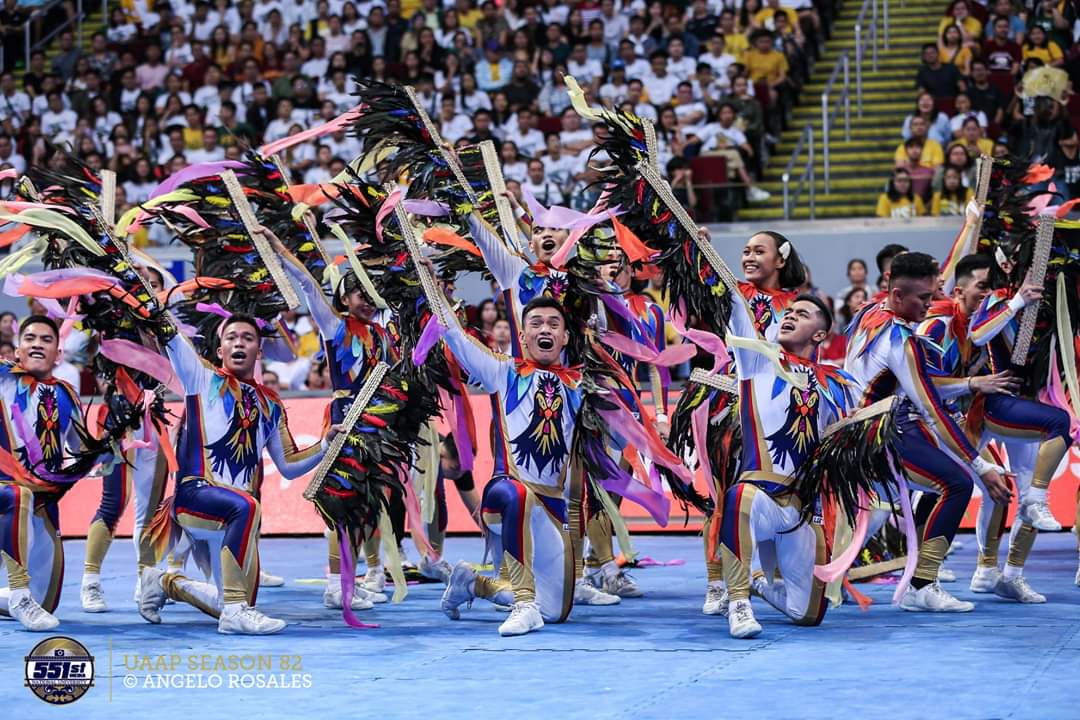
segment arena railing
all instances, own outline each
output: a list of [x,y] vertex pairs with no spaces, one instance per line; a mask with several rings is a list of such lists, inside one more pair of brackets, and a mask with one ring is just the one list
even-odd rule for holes
[[[76,47],[83,48],[83,22],[85,17],[83,0],[75,0],[75,14],[51,27],[39,37],[34,37],[35,29],[50,12],[63,4],[64,0],[50,0],[39,7],[35,8],[23,26],[24,73],[29,70],[31,54],[44,47],[62,32],[74,25],[76,34]],[[108,21],[108,0],[101,0],[102,21],[105,25]],[[0,53],[0,71],[4,71],[4,59]]]
[[[845,51],[840,60],[835,66],[826,84],[821,96],[823,165],[826,195],[831,192],[830,177],[830,132],[841,108],[843,108],[845,135],[845,142],[851,142],[850,110],[851,102],[849,51]],[[842,71],[843,83],[834,102],[830,101],[834,86],[841,75]]]
[[[783,211],[785,220],[790,220],[792,211],[797,204],[805,184],[808,184],[810,220],[816,219],[815,159],[814,154],[814,131],[812,123],[807,123],[804,127],[790,159],[782,176],[783,190]],[[807,152],[807,158],[793,193],[790,191],[791,176],[805,145]]]

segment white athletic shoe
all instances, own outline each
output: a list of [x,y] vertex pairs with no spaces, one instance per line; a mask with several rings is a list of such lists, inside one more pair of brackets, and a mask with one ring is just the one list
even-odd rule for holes
[[1007,580],[1003,575],[999,580],[992,591],[1000,597],[1028,604],[1039,604],[1048,601],[1045,596],[1033,590],[1022,575]]
[[702,609],[703,614],[708,615],[720,615],[727,616],[728,604],[728,594],[725,586],[718,582],[710,582],[707,587],[705,599]]
[[285,585],[285,581],[283,577],[274,575],[260,569],[259,584],[262,587],[280,587]]
[[575,583],[573,603],[581,605],[589,605],[604,606],[617,604],[621,602],[621,598],[598,589],[589,582],[583,578],[579,580]]
[[388,602],[388,596],[382,592],[372,592],[367,589],[365,585],[365,577],[356,577],[355,584],[356,591],[360,593],[364,598],[375,604],[380,604]]
[[287,623],[283,620],[268,617],[245,603],[231,603],[225,605],[221,613],[219,620],[218,632],[222,634],[233,634],[264,635],[277,633],[286,627]]
[[994,588],[1001,576],[1001,570],[997,567],[984,567],[980,566],[975,569],[970,585],[970,591],[977,593],[990,593],[994,592]]
[[81,585],[80,598],[83,611],[89,613],[98,613],[107,612],[108,610],[101,584],[99,580],[94,580]]
[[755,637],[761,633],[762,627],[755,619],[749,599],[730,601],[728,609],[729,632],[732,637],[740,639],[747,639]]
[[938,583],[946,583],[955,582],[957,578],[955,572],[943,565],[939,567],[937,579]]
[[51,630],[59,626],[59,620],[39,605],[33,598],[28,589],[11,591],[8,602],[9,614],[21,623],[26,630],[33,632],[42,632]]
[[[324,606],[331,609],[342,609],[343,605],[343,595],[339,582],[329,581],[326,586],[323,597]],[[367,610],[372,609],[374,605],[372,601],[363,596],[367,593],[360,588],[354,587],[354,591],[351,600],[351,608],[354,610]]]
[[750,202],[762,202],[769,199],[772,195],[768,192],[755,186],[750,186],[747,191],[747,197]]
[[1030,524],[1039,531],[1052,532],[1060,531],[1063,528],[1053,515],[1046,500],[1022,503],[1018,509],[1018,515],[1020,519]]
[[374,593],[383,593],[386,585],[386,580],[384,567],[381,564],[377,566],[369,567],[363,579],[363,588],[368,591]]
[[418,565],[418,572],[425,577],[437,580],[445,584],[448,583],[453,570],[452,566],[443,557],[436,561],[431,561],[426,555],[422,556]]
[[603,592],[622,598],[642,598],[644,594],[630,575],[623,571],[617,569],[614,574],[603,573],[602,585],[601,588]]
[[514,604],[511,614],[499,627],[499,634],[504,637],[522,635],[543,628],[544,624],[538,605],[534,602],[519,602]]
[[164,606],[167,598],[161,583],[163,571],[155,567],[148,567],[143,570],[140,585],[140,597],[138,603],[138,609],[141,616],[150,623],[156,624],[161,622],[160,611]]
[[475,595],[472,586],[477,574],[474,568],[462,559],[454,566],[441,600],[441,607],[444,613],[452,620],[460,620],[460,605],[465,605],[470,608]]
[[910,585],[899,603],[902,610],[914,612],[971,612],[975,607],[974,603],[959,600],[940,587],[936,581],[917,590]]
[[777,579],[770,583],[766,581],[762,576],[753,580],[752,585],[752,590],[766,601],[774,608],[782,613],[787,614],[786,587],[782,579]]

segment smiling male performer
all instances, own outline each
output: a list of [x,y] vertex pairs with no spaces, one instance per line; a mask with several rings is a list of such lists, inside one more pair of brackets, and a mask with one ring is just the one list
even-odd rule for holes
[[57,489],[32,470],[33,456],[40,454],[42,462],[41,473],[59,471],[70,452],[79,449],[81,442],[78,425],[83,414],[76,390],[52,375],[60,355],[58,326],[48,317],[35,315],[25,319],[19,330],[16,364],[0,364],[0,399],[4,419],[0,427],[0,448],[8,460],[0,472],[0,555],[6,564],[9,587],[0,588],[0,613],[17,619],[29,631],[48,631],[60,623],[51,613],[58,606],[64,567],[57,501],[50,491]]
[[844,369],[864,387],[864,406],[895,394],[903,398],[896,422],[900,430],[899,448],[907,474],[913,482],[939,495],[923,531],[915,574],[899,605],[907,611],[969,612],[975,604],[954,598],[937,583],[938,570],[963,516],[973,490],[973,474],[980,477],[989,495],[999,502],[1009,502],[1009,490],[997,466],[982,459],[946,408],[933,381],[925,349],[912,328],[926,317],[938,286],[938,263],[925,253],[909,252],[898,254],[891,263],[886,301],[866,306],[853,321]]
[[[728,594],[729,633],[735,638],[751,638],[762,632],[750,606],[751,562],[756,548],[764,567],[777,563],[784,582],[775,584],[761,575],[754,578],[754,588],[799,625],[819,625],[828,606],[824,599],[826,584],[813,576],[814,565],[827,562],[824,534],[819,520],[811,524],[799,524],[801,507],[789,488],[793,475],[818,444],[826,427],[841,417],[853,403],[858,391],[853,380],[840,370],[811,362],[819,345],[827,338],[833,321],[826,305],[813,295],[800,295],[788,306],[778,327],[779,356],[775,361],[761,351],[777,347],[760,339],[746,303],[733,303],[730,337],[755,340],[751,346],[734,343],[734,356],[739,385],[740,422],[743,436],[740,481],[728,489],[724,501],[720,535],[720,552]],[[796,379],[805,382],[805,388],[793,384]]]
[[152,567],[144,568],[141,580],[140,614],[151,623],[158,623],[167,597],[186,602],[218,619],[218,632],[226,634],[268,634],[280,631],[286,624],[284,620],[269,618],[252,607],[257,593],[259,567],[257,545],[261,515],[260,503],[250,492],[261,467],[264,448],[283,476],[294,480],[313,469],[323,457],[328,440],[299,452],[289,432],[284,409],[277,394],[254,381],[254,372],[261,355],[261,337],[257,319],[235,313],[220,324],[219,369],[204,362],[189,340],[179,333],[166,346],[168,357],[185,391],[185,419],[176,445],[179,467],[173,513],[197,553],[207,553],[216,586]]
[[501,635],[518,635],[542,628],[545,621],[562,622],[569,615],[574,599],[576,543],[571,542],[567,498],[580,493],[581,471],[570,462],[576,419],[582,403],[581,373],[560,364],[561,353],[569,340],[567,317],[559,302],[542,295],[531,300],[523,311],[525,360],[494,354],[466,333],[454,315],[444,338],[460,363],[487,392],[498,395],[494,422],[494,466],[492,479],[485,488],[482,503],[482,520],[495,561],[506,565],[511,587],[477,574],[465,561],[455,567],[442,601],[443,611],[454,620],[460,616],[459,606],[480,596],[502,605],[513,604],[512,615],[498,628]]
[[[329,303],[319,284],[298,259],[270,231],[262,228],[283,261],[283,267],[303,293],[312,319],[319,331],[328,363],[333,391],[330,409],[332,423],[342,422],[354,397],[364,385],[370,371],[382,361],[392,366],[399,359],[391,335],[375,318],[378,309],[353,272],[345,273],[334,290],[334,306]],[[378,537],[364,538],[364,547],[368,568],[362,585],[358,585],[352,600],[352,609],[370,609],[373,603],[386,603],[388,598],[382,591],[385,585],[385,571],[380,559]],[[323,596],[324,605],[329,608],[342,608],[340,577],[340,547],[336,531],[329,535],[328,581]],[[403,498],[393,498],[392,507],[404,513]],[[446,563],[445,574],[449,575],[450,567]]]

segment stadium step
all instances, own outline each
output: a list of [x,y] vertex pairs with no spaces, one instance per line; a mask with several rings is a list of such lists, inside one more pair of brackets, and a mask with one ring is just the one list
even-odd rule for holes
[[[923,43],[936,41],[937,26],[947,4],[944,0],[911,0],[903,6],[893,1],[889,8],[889,49],[879,46],[877,70],[872,68],[870,48],[866,48],[862,63],[862,113],[860,117],[856,100],[855,25],[861,5],[853,3],[845,6],[837,18],[830,38],[806,85],[801,90],[798,105],[792,110],[789,128],[781,136],[758,185],[773,195],[768,201],[747,206],[737,214],[740,221],[783,220],[783,188],[782,177],[805,126],[810,123],[814,130],[815,176],[815,215],[819,218],[866,217],[874,214],[876,201],[891,172],[895,150],[901,140],[900,130],[915,101],[914,80]],[[849,56],[851,140],[845,138],[842,108],[834,120],[829,134],[830,174],[830,193],[826,195],[824,177],[821,96],[834,69],[846,52]],[[804,187],[790,216],[794,219],[809,219],[809,187]],[[808,149],[805,143],[794,165],[791,192],[806,163]],[[832,107],[837,105],[842,93],[842,77],[833,87]],[[879,17],[884,18],[884,8],[879,5]]]

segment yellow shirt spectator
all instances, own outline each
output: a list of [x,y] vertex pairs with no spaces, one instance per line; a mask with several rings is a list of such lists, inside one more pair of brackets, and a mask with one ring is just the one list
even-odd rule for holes
[[789,71],[789,65],[784,54],[771,48],[768,52],[762,53],[755,48],[746,52],[743,61],[746,66],[751,81],[756,83],[764,81],[771,85],[776,84]]
[[925,205],[921,197],[914,195],[914,202],[906,197],[902,196],[897,200],[891,200],[887,193],[882,193],[879,198],[876,210],[876,216],[884,218],[904,219],[926,215]]
[[[963,19],[961,24],[965,32],[969,35],[974,38],[976,42],[981,42],[983,26],[981,22],[976,18],[970,15]],[[945,17],[940,22],[938,27],[937,36],[939,39],[947,26],[958,23],[955,17]]]
[[966,188],[962,194],[962,198],[959,199],[954,196],[946,197],[943,196],[943,191],[938,191],[933,194],[930,214],[933,216],[959,216],[964,215],[967,203],[973,198],[973,192],[971,188]]
[[774,8],[767,7],[760,10],[754,15],[753,22],[755,26],[764,27],[770,30],[775,30],[775,25],[773,19],[774,15],[779,13],[787,16],[789,28],[793,28],[798,26],[798,17],[796,11],[786,7]]
[[747,36],[742,33],[731,33],[724,36],[724,45],[725,51],[735,57],[738,62],[743,62],[745,56],[749,50],[749,42]]
[[[924,141],[922,153],[919,163],[920,166],[932,169],[944,164],[944,152],[941,146],[937,141],[928,138]],[[902,165],[908,162],[907,154],[904,143],[899,143],[894,156],[895,165]]]
[[1036,58],[1042,61],[1046,65],[1050,65],[1056,62],[1060,63],[1064,58],[1063,52],[1059,45],[1053,41],[1049,41],[1045,47],[1036,47],[1025,42],[1022,48],[1022,57],[1025,62],[1030,58]]
[[972,50],[964,45],[959,48],[950,48],[939,45],[939,56],[942,63],[950,63],[955,65],[962,75],[968,75],[970,70],[970,64],[973,58]]

